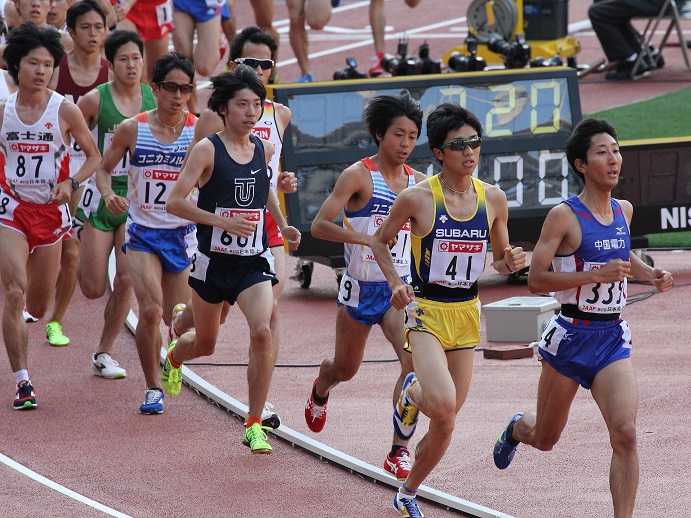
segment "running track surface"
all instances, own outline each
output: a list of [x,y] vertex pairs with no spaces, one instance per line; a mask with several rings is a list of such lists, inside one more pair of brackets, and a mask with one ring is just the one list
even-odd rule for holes
[[[272,438],[272,456],[254,456],[240,443],[243,431],[241,422],[188,389],[166,401],[166,413],[157,417],[137,414],[145,388],[131,333],[123,328],[113,354],[128,371],[128,379],[113,382],[91,376],[89,356],[98,340],[105,301],[87,301],[77,292],[65,320],[65,332],[73,339],[69,348],[50,348],[44,337],[45,320],[29,326],[30,369],[38,394],[39,410],[17,413],[9,406],[14,389],[6,356],[0,353],[0,393],[6,394],[6,404],[0,406],[0,478],[0,516],[102,516],[104,511],[135,516],[228,516],[275,515],[291,517],[397,516],[390,507],[394,490],[368,482]],[[494,345],[482,342],[476,356],[474,378],[468,400],[458,417],[456,431],[449,452],[427,481],[429,486],[501,512],[520,517],[612,516],[607,477],[610,456],[606,430],[597,408],[586,391],[580,391],[574,403],[569,424],[555,450],[546,454],[521,446],[513,465],[505,471],[495,470],[491,458],[491,446],[513,412],[534,408],[539,365],[534,359],[503,361],[483,359],[481,348]],[[690,452],[685,437],[691,424],[686,397],[689,391],[686,308],[691,273],[686,253],[651,252],[656,264],[674,272],[677,288],[630,305],[624,313],[634,333],[634,361],[640,389],[639,434],[641,474],[636,517],[688,517],[691,497],[686,489],[686,459]],[[311,434],[304,423],[303,407],[322,358],[332,353],[337,286],[334,271],[316,264],[312,287],[306,291],[290,280],[280,305],[281,349],[276,367],[269,398],[287,426],[378,467],[390,445],[391,391],[397,374],[396,363],[367,363],[353,380],[334,389],[329,408],[329,422],[321,434]],[[452,4],[428,0],[412,12],[399,0],[387,2],[392,52],[399,32],[416,27],[442,26],[409,35],[412,47],[427,38],[439,53],[464,40],[466,1]],[[314,33],[311,52],[323,52],[361,41],[363,46],[312,58],[320,80],[328,79],[346,55],[355,54],[363,70],[369,66],[366,3],[344,1],[333,17],[330,30]],[[645,80],[618,84],[616,99],[601,75],[592,75],[580,83],[584,113],[637,100],[689,85],[678,48],[665,52],[668,66]],[[221,336],[213,362],[246,362],[248,338],[240,313],[235,309]],[[241,366],[192,366],[196,373],[239,400],[246,402],[246,369]],[[480,284],[483,303],[529,294],[525,286],[507,286],[501,277],[488,271]],[[377,328],[373,329],[365,359],[392,360],[393,353]],[[587,30],[576,35],[583,47],[581,63],[593,61],[601,55],[597,41]],[[297,76],[286,34],[282,31],[281,78]],[[244,0],[236,0],[240,28],[251,21],[251,11]],[[570,5],[569,23],[585,20],[586,5]],[[427,516],[450,516],[455,513],[422,502]],[[277,2],[277,27],[287,29],[284,4]],[[630,300],[650,290],[648,286],[631,284]],[[360,28],[349,40],[337,28]],[[423,435],[427,422],[423,419],[412,445]]]

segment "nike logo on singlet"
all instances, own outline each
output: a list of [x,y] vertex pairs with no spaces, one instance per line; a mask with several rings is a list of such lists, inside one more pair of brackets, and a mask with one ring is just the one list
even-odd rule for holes
[[261,169],[257,169],[259,170],[253,170],[251,171],[251,175],[255,175],[257,173],[261,171]]

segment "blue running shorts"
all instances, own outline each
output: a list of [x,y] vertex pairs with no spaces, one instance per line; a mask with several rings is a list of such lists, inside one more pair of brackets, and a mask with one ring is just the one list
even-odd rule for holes
[[122,247],[123,252],[130,250],[142,251],[155,255],[161,260],[164,271],[168,273],[178,273],[189,267],[192,263],[192,257],[197,248],[196,231],[196,225],[189,225],[172,229],[156,229],[139,225],[128,219],[126,225],[126,239]]
[[630,358],[631,348],[631,332],[625,320],[621,319],[613,321],[589,321],[579,320],[580,324],[574,324],[570,318],[555,314],[550,321],[542,335],[538,348],[539,357],[563,375],[573,379],[586,389],[590,389],[596,374],[611,363],[621,359]]

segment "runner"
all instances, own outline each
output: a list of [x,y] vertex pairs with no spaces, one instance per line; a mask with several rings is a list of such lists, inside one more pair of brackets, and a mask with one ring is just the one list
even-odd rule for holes
[[[250,327],[250,354],[247,374],[248,380],[249,406],[243,443],[248,446],[253,454],[269,454],[272,450],[262,429],[262,415],[275,362],[270,323],[274,297],[270,287],[277,282],[273,270],[273,258],[269,249],[265,223],[265,211],[269,209],[293,250],[300,242],[300,231],[287,225],[271,188],[267,169],[268,159],[273,151],[273,145],[250,134],[262,110],[267,91],[256,73],[249,66],[240,65],[232,72],[222,74],[213,79],[214,88],[208,104],[224,121],[224,129],[195,145],[168,202],[168,212],[198,222],[199,247],[190,276],[195,328],[170,344],[162,373],[162,384],[168,394],[177,396],[181,387],[181,370],[183,362],[214,353],[224,301],[233,304],[237,302]],[[189,200],[189,192],[199,185],[199,199],[196,205]]]
[[[503,191],[472,176],[479,163],[482,127],[476,116],[454,103],[445,103],[432,110],[427,119],[427,136],[430,149],[442,166],[440,173],[401,193],[393,204],[390,214],[372,237],[372,249],[392,291],[391,304],[398,309],[407,308],[407,350],[411,352],[415,370],[406,377],[393,416],[394,426],[401,436],[410,438],[415,432],[419,411],[430,418],[429,429],[416,448],[415,464],[394,498],[394,507],[403,517],[422,518],[415,496],[419,487],[444,456],[450,443],[457,415],[465,401],[470,386],[475,348],[480,340],[480,318],[477,280],[485,267],[488,242],[492,245],[493,268],[505,276],[526,266],[523,249],[510,247],[507,225],[509,204]],[[408,221],[410,225],[412,248],[412,285],[403,283],[395,266],[389,244]]]
[[[145,401],[140,407],[140,413],[159,414],[163,412],[163,392],[160,386],[160,350],[162,342],[160,323],[162,318],[169,326],[174,302],[190,297],[187,282],[192,256],[196,247],[195,226],[191,221],[173,216],[165,211],[165,204],[176,181],[188,147],[193,136],[196,117],[183,109],[193,89],[194,69],[190,60],[178,53],[170,52],[155,63],[152,77],[154,94],[158,108],[141,113],[119,125],[96,173],[97,185],[108,211],[117,217],[129,210],[123,248],[129,260],[133,285],[139,310],[135,339],[146,383]],[[111,174],[126,157],[126,153],[130,157],[127,198],[117,194],[112,187]]]
[[[100,298],[105,294],[108,284],[108,267],[111,251],[115,250],[115,275],[104,313],[104,323],[98,347],[91,360],[94,374],[109,379],[125,378],[126,372],[111,356],[114,342],[125,321],[131,307],[132,287],[129,264],[123,250],[127,212],[116,217],[108,211],[94,182],[87,184],[78,215],[84,221],[78,270],[79,283],[83,294],[90,299]],[[111,33],[105,41],[105,54],[113,74],[113,80],[97,87],[81,99],[78,105],[90,127],[95,131],[99,150],[104,154],[119,124],[143,111],[155,109],[156,105],[151,88],[141,83],[144,64],[143,57],[144,44],[135,32],[118,30]],[[111,188],[117,196],[127,197],[129,163],[127,154],[111,172]]]
[[589,389],[607,425],[612,453],[609,479],[615,518],[632,517],[639,478],[636,423],[638,403],[638,390],[631,360],[631,331],[620,315],[626,304],[628,275],[650,282],[660,291],[671,290],[673,279],[668,271],[648,266],[631,251],[629,230],[633,209],[629,201],[612,199],[611,192],[618,184],[622,162],[616,131],[605,119],[585,119],[576,126],[566,146],[567,160],[584,183],[583,191],[550,210],[543,225],[540,237],[533,253],[528,282],[532,293],[552,292],[561,305],[561,311],[551,319],[541,337],[538,350],[542,365],[537,394],[537,412],[515,413],[496,441],[493,454],[495,465],[502,470],[509,466],[521,441],[542,451],[550,451],[558,441],[567,423],[570,408],[579,386]]
[[[76,104],[82,96],[91,91],[97,86],[108,81],[109,70],[107,61],[101,57],[101,49],[106,35],[106,18],[99,4],[92,0],[81,0],[68,8],[66,16],[68,32],[74,43],[74,48],[63,57],[51,81],[50,87]],[[79,238],[82,222],[74,218],[73,223],[75,230],[71,238],[64,241],[62,245],[61,263],[56,286],[53,312],[46,326],[46,336],[51,346],[67,346],[71,340],[63,333],[62,322],[75,288],[77,279],[77,268],[80,244]],[[70,171],[72,175],[78,171],[85,159],[85,155],[75,142],[70,149]],[[70,213],[74,215],[84,189],[82,184],[73,194],[69,203]]]
[[[393,202],[401,191],[425,179],[425,175],[408,167],[405,163],[413,149],[421,131],[423,114],[418,104],[406,91],[404,95],[375,97],[365,108],[363,118],[373,140],[379,149],[377,153],[350,166],[340,175],[333,190],[321,207],[312,224],[312,235],[317,238],[345,243],[346,272],[342,278],[339,292],[334,355],[323,360],[305,408],[305,418],[310,431],[320,432],[326,424],[326,410],[330,391],[341,382],[350,380],[357,373],[363,358],[367,339],[373,325],[380,325],[385,336],[392,345],[401,365],[401,372],[393,391],[393,404],[395,405],[405,377],[412,369],[411,357],[403,351],[405,341],[403,312],[390,306],[391,293],[381,270],[377,265],[369,245],[373,233],[387,216]],[[400,479],[406,479],[411,468],[409,452],[407,448],[409,437],[394,431],[391,449],[385,460],[384,468]],[[400,225],[393,252],[396,258],[396,274],[405,282],[410,282],[410,233],[408,223]],[[333,222],[342,211],[344,215],[343,226]]]
[[[70,234],[71,219],[67,202],[80,183],[90,176],[97,166],[101,156],[78,108],[62,96],[47,88],[54,71],[64,54],[59,33],[52,28],[40,28],[32,23],[25,23],[11,32],[4,54],[10,76],[18,86],[18,91],[0,104],[0,270],[5,298],[3,314],[3,337],[18,389],[13,407],[18,410],[35,408],[37,404],[27,365],[28,334],[22,309],[26,306],[30,314],[40,318],[44,315],[52,297],[59,266],[61,241]],[[73,137],[86,154],[86,161],[73,177],[69,177],[69,160],[67,149]]]

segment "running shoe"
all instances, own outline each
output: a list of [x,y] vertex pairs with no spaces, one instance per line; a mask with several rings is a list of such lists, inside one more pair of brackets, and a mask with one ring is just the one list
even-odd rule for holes
[[341,1],[342,0],[331,0],[331,4],[333,8],[335,8],[339,6]]
[[23,317],[25,322],[28,323],[33,323],[38,321],[39,319],[31,315],[28,311],[26,306],[24,306],[23,311]]
[[17,390],[13,405],[15,410],[27,410],[36,408],[37,406],[34,388],[28,380],[20,382],[17,387]]
[[164,394],[162,390],[157,388],[155,389],[147,389],[145,393],[145,402],[140,407],[140,413],[145,414],[160,414],[164,412],[163,406]]
[[111,356],[107,353],[92,354],[92,366],[94,375],[103,377],[107,379],[121,379],[126,377],[126,370],[120,367],[117,361],[111,358]]
[[409,390],[412,385],[418,381],[413,371],[406,376],[404,381],[399,399],[394,409],[393,418],[393,425],[398,436],[405,440],[410,439],[415,431],[418,419],[419,412],[418,408],[409,396]]
[[327,402],[322,405],[318,404],[313,398],[314,388],[318,380],[318,377],[314,382],[312,391],[311,391],[310,396],[305,406],[305,417],[307,425],[311,431],[317,433],[322,431],[325,425],[327,416],[326,410],[327,408]]
[[419,509],[416,499],[414,496],[409,497],[398,491],[394,498],[394,509],[398,511],[401,516],[412,518],[424,518],[424,516]]
[[169,346],[161,374],[162,386],[166,393],[171,396],[176,396],[180,393],[182,382],[181,365],[177,368],[173,367],[170,361],[170,356],[171,352],[175,347],[178,340],[174,340]]
[[508,427],[518,421],[523,414],[522,412],[517,412],[511,419],[508,424],[502,432],[494,445],[493,456],[496,467],[500,469],[505,469],[510,465],[517,449],[518,445],[514,445],[508,442],[507,437],[506,438]]
[[253,425],[246,429],[242,442],[246,446],[250,447],[252,454],[272,454],[272,447],[268,443],[266,434],[259,423],[254,423]]
[[279,415],[273,412],[273,406],[270,402],[266,402],[261,416],[262,422],[262,427],[267,428],[276,429],[280,427],[281,421]]
[[315,77],[311,74],[304,74],[298,79],[297,83],[306,83],[315,82]]
[[168,342],[169,344],[180,337],[175,330],[174,324],[175,320],[186,308],[186,304],[181,303],[176,305],[173,309],[172,314],[171,323],[168,330]]
[[46,326],[46,336],[51,346],[60,347],[68,345],[70,343],[70,339],[63,334],[62,327],[60,323],[56,321],[51,321]]
[[406,480],[412,467],[408,449],[406,447],[400,446],[393,457],[387,454],[384,465],[384,469],[395,476],[400,481]]
[[373,78],[378,77],[386,73],[384,69],[382,68],[381,63],[383,57],[384,57],[385,53],[381,52],[374,56],[372,61],[373,63],[372,67],[368,71],[368,77]]

